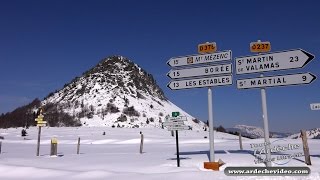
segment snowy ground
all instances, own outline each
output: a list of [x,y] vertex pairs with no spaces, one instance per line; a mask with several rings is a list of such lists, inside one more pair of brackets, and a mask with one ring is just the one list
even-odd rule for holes
[[[56,180],[57,178],[66,179],[88,179],[147,180],[152,179],[161,180],[166,179],[183,180],[194,179],[192,180],[236,179],[320,179],[320,140],[309,140],[309,144],[312,166],[309,166],[312,173],[308,176],[250,176],[236,177],[226,176],[223,170],[229,166],[264,166],[264,164],[254,164],[255,157],[249,153],[253,151],[250,144],[254,144],[263,143],[263,139],[243,139],[243,144],[245,151],[239,151],[238,137],[232,135],[221,133],[215,133],[215,160],[222,159],[226,164],[220,167],[220,171],[211,171],[203,168],[203,162],[208,161],[209,140],[203,137],[208,136],[208,132],[184,131],[179,133],[181,160],[181,168],[176,167],[176,152],[175,139],[167,130],[157,129],[133,129],[88,127],[74,128],[43,128],[41,139],[40,156],[36,157],[37,132],[37,128],[33,127],[27,130],[28,134],[25,139],[21,135],[21,128],[15,129],[0,129],[0,135],[6,139],[2,140],[2,152],[0,155],[0,179],[37,179]],[[58,157],[50,157],[50,139],[55,136],[58,140]],[[275,166],[307,166],[304,163],[304,157],[299,157],[290,161],[284,165],[280,165],[272,164]],[[143,154],[139,154],[140,131],[143,132],[145,139]],[[286,144],[301,144],[301,139],[289,139],[278,141]],[[78,136],[81,138],[80,154],[76,154]],[[303,152],[302,147],[291,152]],[[105,130],[106,135],[102,135]],[[272,142],[277,139],[271,139]]]

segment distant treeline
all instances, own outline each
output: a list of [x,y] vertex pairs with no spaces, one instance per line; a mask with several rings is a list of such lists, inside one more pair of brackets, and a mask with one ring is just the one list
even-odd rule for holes
[[[39,99],[35,99],[29,104],[18,108],[11,112],[9,112],[5,114],[1,114],[0,117],[0,128],[23,127],[36,126],[36,123],[35,118],[39,115],[40,111],[39,109],[41,104],[41,102]],[[47,121],[47,125],[52,127],[55,126],[81,126],[81,124],[80,120],[74,117],[73,117],[59,109],[59,106],[55,104],[48,104],[42,107],[43,110],[44,120],[45,121]]]
[[[220,126],[216,128],[215,127],[216,131],[223,132],[235,135],[239,135],[239,132],[237,131],[229,131],[224,128],[224,127],[220,125]],[[243,137],[245,137],[251,139],[255,139],[253,137],[242,134],[240,135]]]
[[[230,131],[226,130],[223,126],[220,125],[219,127],[215,127],[214,129],[219,132],[222,132],[231,134],[235,135],[239,135],[239,132],[235,131]],[[254,139],[255,138],[242,134],[240,135],[243,137],[245,137],[250,139]]]

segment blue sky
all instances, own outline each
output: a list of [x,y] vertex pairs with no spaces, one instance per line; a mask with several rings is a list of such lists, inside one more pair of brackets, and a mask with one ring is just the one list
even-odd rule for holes
[[[75,77],[97,64],[103,58],[110,55],[122,55],[132,60],[154,76],[157,82],[170,100],[194,116],[202,120],[207,120],[207,88],[175,91],[169,90],[165,85],[171,80],[165,75],[170,69],[165,62],[172,57],[193,54],[197,53],[197,44],[210,41],[216,42],[219,50],[232,50],[233,58],[252,54],[249,50],[249,43],[258,39],[271,42],[272,51],[278,51],[301,48],[315,55],[315,59],[302,69],[273,72],[265,75],[311,72],[320,78],[319,70],[320,24],[320,2],[316,1],[244,1],[214,1],[210,0],[194,1],[173,0],[169,1],[143,1],[101,0],[91,1],[51,0],[44,1],[0,0],[0,112],[6,112],[25,104],[37,97],[41,99],[51,92],[61,88]],[[267,89],[267,98],[270,131],[297,131],[302,128],[307,129],[320,127],[320,111],[310,111],[310,103],[320,102],[320,82],[319,79],[309,85],[283,87]],[[263,126],[260,93],[260,89],[242,90],[237,90],[235,82],[230,86],[213,88],[213,102],[214,124],[229,127],[240,124]],[[256,77],[260,74],[250,75],[234,75],[234,81],[239,78]]]

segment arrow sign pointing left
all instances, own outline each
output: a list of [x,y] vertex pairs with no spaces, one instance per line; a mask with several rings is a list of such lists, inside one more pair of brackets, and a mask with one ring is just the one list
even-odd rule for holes
[[177,130],[179,131],[180,130],[189,130],[189,127],[187,126],[169,126],[166,128],[170,131]]
[[203,76],[215,75],[222,74],[231,74],[232,72],[232,64],[225,64],[221,65],[212,66],[200,67],[196,68],[182,69],[170,70],[166,75],[172,79],[175,79],[188,77]]
[[164,122],[162,123],[164,127],[165,126],[175,126],[184,125],[184,122],[182,121],[177,121],[175,122]]
[[313,59],[314,59],[314,55],[311,54],[301,49],[297,49],[295,50],[291,50],[279,52],[268,53],[260,55],[249,56],[243,57],[239,57],[235,59],[236,63],[236,74],[242,74],[260,72],[272,71],[290,69],[302,68],[303,67],[307,64]]
[[228,75],[224,76],[215,77],[203,78],[195,79],[176,81],[172,81],[166,86],[168,87],[172,90],[185,89],[193,88],[210,87],[216,86],[231,85],[232,83],[232,75]]
[[301,74],[296,74],[277,76],[263,77],[257,78],[245,79],[237,80],[237,88],[240,89],[258,88],[265,87],[270,87],[283,86],[292,85],[309,84],[315,80],[316,76],[310,73],[305,73]]
[[206,63],[210,63],[222,61],[227,60],[231,60],[231,50],[228,50],[228,51],[212,53],[212,54],[197,55],[193,55],[181,57],[176,57],[170,58],[168,62],[167,63],[170,67],[174,67],[190,65]]
[[320,110],[320,103],[312,103],[311,105],[310,103],[311,110]]

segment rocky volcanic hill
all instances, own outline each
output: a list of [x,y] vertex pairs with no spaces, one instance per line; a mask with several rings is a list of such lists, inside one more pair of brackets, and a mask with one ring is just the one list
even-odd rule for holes
[[136,64],[124,57],[120,56],[112,56],[102,60],[94,67],[86,72],[80,77],[75,78],[71,83],[65,85],[63,89],[50,94],[42,102],[43,105],[53,104],[57,105],[60,110],[67,113],[75,118],[79,119],[83,125],[88,126],[131,127],[160,127],[166,116],[170,115],[174,111],[179,111],[183,116],[187,116],[188,120],[185,124],[197,130],[203,129],[204,124],[191,116],[172,103],[165,97],[163,92],[157,84],[152,75],[145,71]]

